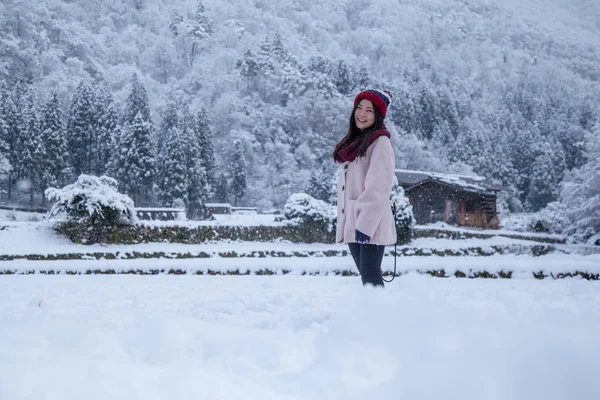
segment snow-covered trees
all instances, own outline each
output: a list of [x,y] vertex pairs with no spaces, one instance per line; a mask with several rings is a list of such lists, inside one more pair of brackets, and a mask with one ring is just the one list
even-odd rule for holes
[[337,192],[333,197],[333,188],[331,176],[324,170],[314,170],[311,174],[308,184],[306,188],[306,193],[316,199],[321,200],[326,202],[330,202],[332,198],[337,196]]
[[57,186],[63,180],[66,167],[66,157],[67,149],[64,136],[63,123],[63,117],[57,95],[53,95],[46,103],[43,107],[41,115],[40,129],[44,153],[41,163],[42,167],[42,172],[40,178],[40,187],[42,191],[51,186]]
[[83,173],[91,173],[93,168],[92,162],[95,158],[93,152],[96,137],[97,125],[96,99],[91,87],[82,81],[78,86],[73,94],[69,108],[66,132],[66,141],[69,152],[69,163],[72,169],[74,176],[78,176]]
[[4,81],[0,81],[0,136],[1,146],[0,150],[7,161],[6,167],[8,174],[8,185],[7,190],[8,198],[11,199],[12,187],[12,182],[17,172],[16,170],[18,162],[19,152],[19,144],[18,140],[19,130],[18,122],[15,105],[13,101],[12,95]]
[[564,205],[568,216],[571,222],[571,226],[567,228],[568,233],[575,234],[581,239],[585,239],[595,233],[600,232],[600,122],[595,125],[589,136],[585,151],[588,161],[579,168],[575,170],[566,177],[563,186],[561,194],[561,201]]
[[25,91],[24,97],[20,103],[20,118],[21,122],[20,137],[21,148],[22,152],[19,157],[18,166],[21,177],[25,179],[29,187],[30,197],[30,205],[33,206],[35,190],[43,173],[43,161],[45,153],[36,106],[36,102],[31,87]]
[[246,175],[247,171],[246,160],[242,143],[238,138],[233,143],[233,154],[230,166],[231,186],[231,191],[234,197],[234,205],[237,206],[238,200],[246,193],[247,187]]
[[178,126],[171,126],[166,133],[164,149],[164,163],[161,167],[161,171],[159,185],[160,190],[159,197],[163,205],[168,206],[173,206],[174,202],[184,202],[184,204],[188,202],[188,195],[189,177],[188,173],[186,151],[188,144],[185,139],[184,134]]
[[[331,148],[345,133],[353,95],[360,89],[378,87],[390,89],[395,96],[386,121],[393,134],[398,167],[448,172],[471,171],[495,180],[505,188],[512,210],[534,211],[555,199],[562,175],[585,163],[584,150],[587,136],[598,119],[598,69],[600,58],[591,26],[581,18],[581,2],[566,2],[558,9],[554,3],[544,4],[545,14],[534,21],[525,13],[513,13],[512,4],[502,6],[452,0],[401,2],[386,0],[366,4],[358,11],[338,1],[283,1],[223,0],[217,7],[203,0],[186,0],[170,3],[158,0],[81,2],[67,8],[64,1],[43,2],[0,2],[0,81],[5,80],[9,102],[2,101],[1,107],[20,111],[17,82],[28,82],[39,99],[47,99],[55,92],[64,110],[71,178],[83,170],[98,174],[105,172],[108,157],[112,172],[124,159],[122,138],[128,139],[137,112],[144,122],[163,114],[168,99],[175,99],[178,113],[188,104],[192,115],[205,106],[214,137],[216,174],[204,164],[210,188],[227,186],[210,180],[218,173],[228,173],[233,141],[242,131],[246,162],[262,166],[246,170],[247,192],[238,201],[267,208],[283,206],[290,194],[306,188],[312,171],[331,168]],[[21,124],[15,112],[3,112],[5,165],[2,182],[24,177],[18,158],[22,141],[17,138]],[[125,104],[131,88],[130,77],[135,71],[150,97],[141,109]],[[80,97],[80,81],[88,87],[93,114],[85,118],[85,95]],[[151,148],[160,150],[163,133],[169,128],[152,129]],[[553,14],[564,22],[565,30],[555,30]],[[156,193],[146,195],[145,202],[157,201]],[[113,97],[112,107],[102,88]],[[155,158],[154,169],[165,164]],[[542,0],[536,0],[531,7],[542,6]]]
[[193,115],[185,105],[180,115],[174,102],[170,102],[167,106],[160,125],[157,154],[157,185],[159,192],[159,197],[164,205],[172,205],[174,201],[181,200],[186,206],[189,218],[196,218],[212,194],[211,182],[215,179],[213,175],[215,171],[214,158],[214,153],[206,111],[201,109],[197,115]]
[[152,189],[154,178],[155,155],[153,127],[148,104],[148,97],[145,89],[135,73],[132,78],[132,87],[124,111],[123,126],[117,141],[115,172],[123,191],[131,196],[137,205],[145,199]]

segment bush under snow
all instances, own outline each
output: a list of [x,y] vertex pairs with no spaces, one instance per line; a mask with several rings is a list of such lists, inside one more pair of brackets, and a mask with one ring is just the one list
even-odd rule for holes
[[134,223],[136,219],[133,200],[126,195],[119,193],[117,189],[118,185],[117,181],[113,178],[105,176],[100,177],[82,174],[78,178],[76,182],[60,189],[50,188],[45,191],[47,198],[55,202],[50,212],[51,217],[62,215],[66,215],[69,219],[94,224],[100,224],[109,225],[113,224]]
[[395,187],[390,196],[390,204],[396,206],[395,217],[395,221],[398,243],[399,244],[404,244],[410,242],[412,235],[412,231],[416,221],[414,217],[412,208],[407,197],[405,196],[404,189],[399,185]]
[[296,193],[291,195],[284,207],[283,212],[286,219],[301,222],[320,222],[330,224],[334,222],[336,218],[336,208],[324,201],[316,199],[309,195],[304,193]]

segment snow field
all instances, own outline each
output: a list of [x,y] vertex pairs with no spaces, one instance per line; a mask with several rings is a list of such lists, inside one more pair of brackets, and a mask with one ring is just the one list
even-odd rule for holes
[[600,286],[596,283],[572,279],[558,281],[433,279],[412,274],[399,278],[384,290],[362,287],[358,277],[158,276],[5,276],[0,282],[0,399],[262,399],[596,399],[600,384],[596,377],[600,371]]

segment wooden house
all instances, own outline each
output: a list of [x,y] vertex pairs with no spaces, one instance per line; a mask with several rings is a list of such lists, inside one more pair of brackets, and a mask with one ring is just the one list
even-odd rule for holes
[[405,170],[395,170],[399,185],[403,187],[412,207],[415,218],[418,224],[426,224],[441,221],[452,225],[474,227],[489,229],[499,229],[499,221],[496,208],[497,194],[501,188],[487,183],[484,178],[476,176],[465,176]]

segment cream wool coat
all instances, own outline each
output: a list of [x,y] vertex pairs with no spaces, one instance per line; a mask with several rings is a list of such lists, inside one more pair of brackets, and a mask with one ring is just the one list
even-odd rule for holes
[[377,139],[369,146],[364,157],[357,157],[354,161],[341,163],[338,179],[337,222],[336,242],[350,243],[355,241],[355,228],[371,237],[370,244],[385,245],[394,244],[396,240],[396,230],[389,200],[392,187],[395,168],[395,159],[393,149],[389,138],[382,136]]

